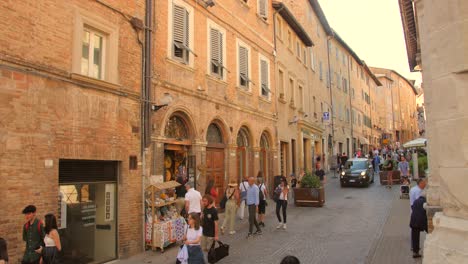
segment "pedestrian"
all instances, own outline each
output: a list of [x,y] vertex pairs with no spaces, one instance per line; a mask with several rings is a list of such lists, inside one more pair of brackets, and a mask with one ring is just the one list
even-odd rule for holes
[[0,238],[0,264],[8,264],[9,258],[8,259],[7,243],[5,239],[4,238]]
[[[263,177],[257,177],[257,182],[259,190],[259,196],[258,215],[258,222],[260,226],[265,227],[264,219],[265,217],[267,202],[266,200],[268,196],[268,193],[265,185],[263,181]],[[260,171],[259,174],[261,173]]]
[[214,206],[214,200],[212,196],[206,193],[203,197],[203,205],[204,207],[201,222],[202,222],[203,234],[201,242],[203,252],[204,251],[207,253],[213,242],[218,240],[218,214],[217,210]]
[[388,154],[387,157],[386,163],[384,163],[383,167],[386,172],[387,176],[387,188],[392,188],[393,181],[392,177],[393,171],[393,163],[391,154]]
[[239,219],[242,220],[244,219],[245,209],[246,199],[248,183],[247,184],[247,179],[244,178],[242,182],[239,184],[240,198],[240,205],[239,209],[238,214]]
[[408,180],[409,176],[409,165],[405,157],[402,154],[401,159],[401,160],[398,164],[398,170],[400,171],[401,177],[402,179],[407,178]]
[[348,159],[348,157],[346,153],[344,151],[340,157],[340,165],[341,163],[340,171],[342,171],[343,167],[344,169],[345,164]]
[[425,179],[418,179],[417,181],[417,185],[411,188],[409,195],[410,199],[410,207],[412,207],[414,202],[419,198],[422,192],[425,188],[426,187],[426,183]]
[[184,209],[185,205],[185,195],[187,192],[185,184],[187,183],[187,180],[185,176],[181,173],[179,173],[178,178],[177,176],[176,181],[181,185],[175,188],[176,192],[176,196],[177,196],[175,205],[178,212],[180,214],[184,216],[186,215],[186,211],[184,214],[182,211]]
[[235,223],[236,211],[239,206],[240,201],[239,200],[239,189],[236,187],[238,186],[236,181],[235,180],[231,180],[225,192],[225,197],[226,195],[227,200],[225,208],[225,215],[223,223],[221,229],[221,233],[224,234],[224,231],[227,224],[228,226],[229,234],[231,235],[235,234]]
[[373,160],[374,172],[378,174],[380,173],[380,157],[378,154],[376,156],[375,154]]
[[215,187],[214,184],[214,179],[210,179],[208,182],[208,183],[205,190],[205,195],[207,194],[212,196],[213,200],[213,206],[218,196],[218,192]]
[[55,216],[51,213],[45,215],[44,220],[45,218],[45,233],[44,242],[45,246],[42,250],[42,256],[44,264],[53,264],[58,263],[58,252],[62,250],[61,244],[60,237],[58,232],[57,221]]
[[281,262],[280,264],[300,264],[300,262],[298,258],[294,256],[289,255],[289,256],[284,257]]
[[[248,183],[246,199],[246,203],[248,207],[249,217],[249,232],[247,238],[248,238],[255,234],[256,235],[261,235],[262,233],[259,225],[256,218],[256,213],[258,212],[259,198],[259,189],[257,185],[255,184],[255,180],[252,176],[248,178]],[[257,232],[253,233],[253,229],[254,225],[256,227],[256,231]]]
[[188,217],[188,223],[189,227],[186,233],[184,240],[187,246],[188,256],[188,264],[204,264],[205,262],[203,253],[200,245],[201,243],[201,238],[203,233],[203,229],[200,225],[200,215],[196,213],[190,213]]
[[426,211],[424,208],[424,205],[426,202],[425,192],[424,191],[420,193],[420,197],[415,200],[412,206],[412,209],[410,221],[411,235],[411,239],[413,254],[413,258],[420,258],[421,256],[419,252],[420,250],[420,232],[428,232],[428,227]]
[[22,212],[25,216],[26,222],[23,227],[23,239],[26,243],[25,253],[22,260],[22,264],[40,264],[41,255],[39,253],[42,248],[45,235],[44,228],[42,221],[36,218],[36,207],[33,205],[29,205],[24,208]]
[[[280,193],[279,198],[276,203],[276,212],[277,218],[279,223],[276,228],[278,229],[283,228],[284,230],[286,229],[287,215],[286,211],[287,209],[288,199],[289,187],[286,181],[286,179],[282,178],[280,184],[276,187],[275,192]],[[282,209],[282,213],[283,219],[281,219],[280,212],[281,208]]]
[[202,204],[202,198],[201,194],[192,187],[191,186],[189,182],[185,184],[187,192],[185,196],[185,209],[187,213],[187,214],[196,213],[200,216],[201,212]]

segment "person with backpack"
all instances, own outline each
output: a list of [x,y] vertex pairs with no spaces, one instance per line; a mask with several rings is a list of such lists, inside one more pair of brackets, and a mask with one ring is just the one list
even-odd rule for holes
[[259,189],[259,197],[258,216],[258,221],[259,225],[265,227],[264,219],[265,217],[267,203],[266,200],[268,196],[268,193],[265,185],[263,181],[262,173],[260,171],[259,173],[260,177],[257,177],[257,182]]
[[235,221],[236,211],[239,205],[239,189],[236,187],[238,186],[236,181],[230,181],[224,195],[225,205],[223,205],[223,200],[220,204],[221,208],[225,207],[225,217],[223,223],[221,227],[221,233],[224,234],[225,229],[226,225],[228,226],[229,234],[232,235],[236,233],[235,228]]
[[22,260],[22,264],[39,264],[40,262],[41,256],[40,252],[42,251],[45,234],[44,227],[42,221],[36,218],[36,207],[33,205],[29,205],[24,208],[22,212],[25,216],[26,222],[23,226],[23,240],[26,244],[25,252]]
[[248,186],[247,179],[244,178],[242,182],[239,184],[240,200],[240,205],[239,209],[238,214],[239,219],[242,220],[244,219],[245,208],[247,193],[247,188]]
[[[278,229],[282,228],[286,231],[286,225],[287,215],[286,211],[288,202],[288,199],[289,187],[287,183],[286,178],[282,177],[280,185],[277,186],[275,190],[275,195],[274,199],[276,202],[276,213],[279,223],[276,228]],[[281,219],[280,212],[281,208],[282,209],[282,213],[283,219]]]

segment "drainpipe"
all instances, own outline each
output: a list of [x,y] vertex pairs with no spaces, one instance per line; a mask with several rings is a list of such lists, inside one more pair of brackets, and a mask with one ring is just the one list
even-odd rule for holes
[[150,129],[151,125],[150,120],[150,109],[151,105],[150,102],[151,86],[152,64],[151,56],[152,42],[152,0],[146,0],[145,17],[145,40],[143,48],[142,65],[143,70],[142,78],[141,113],[141,146],[142,168],[142,184],[141,188],[142,202],[142,244],[142,251],[145,251],[145,186],[147,161],[146,160],[147,149],[150,144]]
[[[334,147],[335,136],[334,133],[334,112],[333,98],[332,89],[331,76],[330,55],[330,39],[333,38],[333,35],[329,35],[331,36],[327,36],[327,50],[328,70],[328,78],[327,82],[329,83],[329,88],[331,112],[331,116],[332,134],[332,151],[331,156],[333,159]],[[334,176],[332,177],[336,177],[335,174],[335,170],[333,170],[334,172]]]
[[348,59],[348,87],[349,95],[350,111],[349,116],[350,114],[350,127],[351,135],[350,142],[349,142],[351,145],[350,150],[351,148],[351,153],[348,153],[348,156],[351,156],[353,152],[354,154],[353,147],[353,128],[352,109],[352,102],[351,85],[350,66],[350,59]]
[[[278,70],[277,49],[277,45],[276,26],[276,20],[275,18],[278,13],[285,8],[284,4],[280,9],[275,11],[273,14],[273,25],[274,29],[273,33],[274,43],[274,53],[275,69]],[[277,140],[279,136],[278,129],[278,103],[276,99],[275,106],[275,115],[274,115],[276,119],[275,132]],[[279,139],[278,142],[278,148],[279,152],[277,154],[279,158],[281,156],[281,145]],[[275,82],[275,94],[277,97],[278,93],[278,88]],[[280,173],[282,164],[279,165],[281,166],[277,167],[278,173],[279,171]],[[281,159],[279,159],[279,160],[281,164]],[[275,76],[277,76],[276,73]]]

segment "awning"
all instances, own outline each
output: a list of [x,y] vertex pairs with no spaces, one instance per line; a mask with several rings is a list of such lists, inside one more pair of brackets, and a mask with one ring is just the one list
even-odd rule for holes
[[369,140],[368,139],[364,137],[360,137],[360,140],[361,144],[365,145],[369,145]]
[[421,147],[426,147],[427,143],[427,139],[423,138],[419,138],[412,140],[405,143],[403,145],[404,148]]

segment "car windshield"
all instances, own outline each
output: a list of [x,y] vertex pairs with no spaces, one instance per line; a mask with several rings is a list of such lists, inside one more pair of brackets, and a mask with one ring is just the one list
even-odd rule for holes
[[366,161],[347,161],[345,164],[345,169],[354,170],[365,170],[366,168]]

